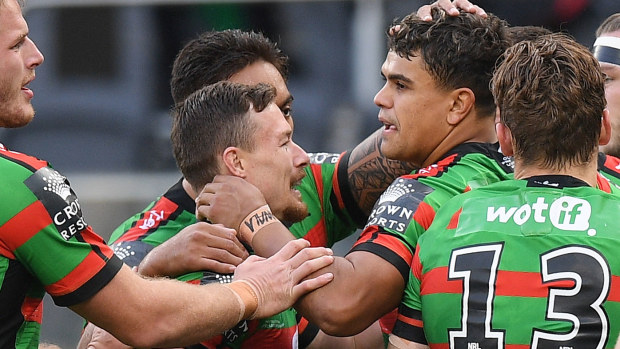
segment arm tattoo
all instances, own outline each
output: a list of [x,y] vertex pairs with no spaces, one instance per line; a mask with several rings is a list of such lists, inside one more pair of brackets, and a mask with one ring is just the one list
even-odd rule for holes
[[351,192],[360,209],[367,215],[369,215],[375,203],[386,188],[399,176],[411,173],[416,167],[409,163],[401,161],[387,159],[380,151],[381,137],[381,129],[372,134],[354,148],[351,152],[348,165],[348,179]]

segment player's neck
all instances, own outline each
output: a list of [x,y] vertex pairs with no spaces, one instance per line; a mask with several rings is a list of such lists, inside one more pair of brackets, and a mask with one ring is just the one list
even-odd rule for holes
[[184,177],[182,181],[182,186],[185,191],[192,199],[197,199],[195,198],[199,195],[194,190],[187,180]]
[[519,179],[528,178],[533,176],[550,175],[562,175],[571,176],[581,180],[593,187],[597,187],[597,165],[596,161],[592,161],[585,165],[579,166],[572,166],[560,169],[551,168],[547,168],[537,165],[539,164],[527,165],[523,164],[522,161],[515,159],[515,165],[514,178]]
[[494,127],[494,119],[489,117],[483,118],[478,117],[475,113],[472,113],[455,127],[450,130],[440,144],[438,144],[423,163],[421,167],[426,167],[435,163],[444,155],[449,151],[458,145],[471,142],[488,143],[493,143],[497,142],[497,138]]

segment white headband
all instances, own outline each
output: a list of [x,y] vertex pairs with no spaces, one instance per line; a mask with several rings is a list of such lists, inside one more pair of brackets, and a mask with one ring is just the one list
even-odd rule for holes
[[620,65],[620,37],[610,36],[602,36],[597,38],[594,44],[593,51],[593,55],[599,62],[603,62],[612,64],[616,65]]
[[594,44],[594,47],[599,46],[606,46],[611,47],[616,49],[620,49],[620,37],[610,36],[602,36],[597,38]]

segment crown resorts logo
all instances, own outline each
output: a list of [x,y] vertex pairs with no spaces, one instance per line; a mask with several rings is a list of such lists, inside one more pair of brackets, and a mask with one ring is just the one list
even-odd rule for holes
[[42,190],[48,191],[54,193],[59,196],[66,201],[71,194],[71,190],[69,185],[65,181],[65,177],[61,175],[56,171],[49,171],[46,175],[42,176],[42,180],[46,183]]
[[499,221],[501,223],[506,223],[511,219],[516,225],[522,225],[532,219],[537,223],[544,223],[548,219],[554,227],[561,230],[580,231],[587,231],[592,236],[596,234],[595,229],[589,229],[589,221],[592,210],[590,203],[588,201],[574,197],[564,196],[554,200],[550,205],[544,197],[538,197],[534,203],[530,204],[525,204],[519,207],[487,207],[487,222]]
[[57,171],[49,167],[45,167],[39,169],[28,178],[24,182],[41,202],[50,216],[60,235],[67,240],[88,227],[82,216],[81,208],[78,200],[71,188],[67,179]]
[[366,227],[373,225],[377,225],[387,229],[391,229],[403,233],[413,217],[416,207],[420,202],[422,197],[433,191],[431,188],[425,185],[412,178],[400,178],[385,190],[373,208],[368,220]]
[[393,202],[402,196],[410,193],[414,191],[413,186],[411,182],[407,182],[402,179],[398,179],[396,183],[394,183],[388,187],[380,197],[378,203],[379,205],[383,204],[387,202]]

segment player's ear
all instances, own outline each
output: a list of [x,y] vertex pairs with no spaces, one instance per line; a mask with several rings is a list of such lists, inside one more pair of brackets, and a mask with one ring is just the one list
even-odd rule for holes
[[242,159],[243,155],[243,151],[236,147],[229,147],[224,150],[222,157],[224,166],[230,175],[239,177],[244,178],[246,177],[246,173],[244,165],[244,161]]
[[499,107],[496,107],[495,114],[495,125],[496,133],[500,146],[501,151],[504,155],[509,156],[514,156],[514,151],[512,143],[512,135],[510,129],[504,124],[500,120],[500,111]]
[[495,124],[497,137],[500,145],[501,152],[506,156],[514,156],[514,152],[512,140],[513,140],[512,135],[510,129],[506,125],[501,122],[498,122]]
[[611,138],[611,122],[609,118],[609,111],[606,107],[603,111],[603,113],[601,123],[601,130],[599,138],[599,145],[604,145],[608,144]]
[[472,90],[468,88],[460,88],[451,92],[451,106],[447,117],[447,121],[449,125],[455,126],[463,120],[470,112],[474,105],[475,101],[475,96]]

